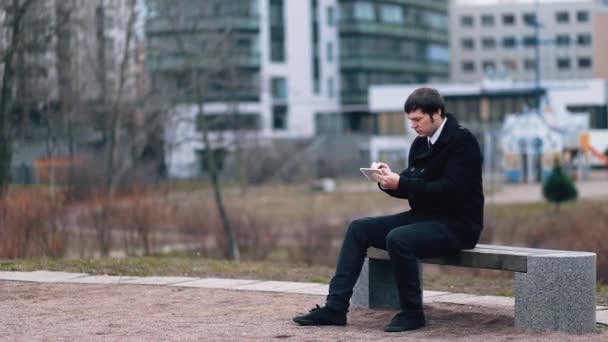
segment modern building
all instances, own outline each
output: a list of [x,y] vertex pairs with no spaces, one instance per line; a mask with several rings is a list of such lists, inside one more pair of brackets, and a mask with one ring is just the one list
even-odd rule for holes
[[486,76],[496,74],[507,75],[516,81],[527,81],[534,80],[538,53],[539,76],[541,79],[562,80],[600,78],[608,79],[608,2],[597,0],[453,0],[450,9],[450,31],[451,77],[452,82],[479,82]]
[[[367,110],[367,88],[374,84],[402,83],[447,80],[449,72],[447,1],[391,0],[382,1],[360,0],[280,0],[184,1],[166,6],[166,1],[149,0],[146,33],[148,48],[148,66],[151,73],[153,88],[166,94],[177,103],[174,126],[168,129],[168,141],[188,139],[189,143],[173,144],[168,154],[169,174],[178,177],[190,177],[201,173],[201,157],[206,148],[201,141],[200,130],[187,122],[197,122],[198,110],[192,80],[188,76],[195,69],[212,78],[207,72],[230,63],[240,87],[210,83],[205,93],[203,109],[209,122],[222,123],[210,127],[212,149],[226,149],[237,138],[231,131],[237,129],[265,139],[312,139],[319,136],[345,135],[374,135],[378,129],[375,119]],[[230,35],[224,36],[225,45],[208,43],[218,40],[217,31],[230,27]],[[230,58],[217,58],[218,50],[208,46],[220,46],[231,51]],[[197,39],[207,41],[199,44],[199,49],[184,49]]]
[[[448,83],[372,86],[369,91],[370,111],[377,116],[379,122],[391,122],[382,132],[390,132],[388,128],[399,133],[392,139],[385,133],[383,137],[385,143],[371,150],[372,156],[381,155],[386,151],[399,151],[404,159],[408,154],[407,146],[397,139],[402,136],[411,141],[415,138],[415,132],[410,130],[402,112],[402,104],[395,98],[406,98],[418,87],[427,86],[437,89],[444,97],[447,111],[453,113],[460,122],[478,137],[485,158],[484,165],[486,172],[496,172],[510,165],[526,166],[534,159],[530,158],[525,162],[517,163],[502,160],[506,153],[499,143],[504,135],[505,121],[516,138],[520,138],[523,133],[527,137],[542,133],[540,129],[529,129],[538,122],[538,118],[519,118],[507,115],[535,112],[535,101],[537,94],[543,97],[542,107],[543,129],[560,132],[570,132],[557,144],[549,143],[551,137],[547,138],[547,143],[543,145],[547,150],[546,158],[542,160],[545,170],[552,165],[551,153],[556,149],[561,149],[565,152],[583,151],[591,165],[602,165],[601,161],[585,146],[577,139],[580,132],[585,131],[589,133],[588,141],[597,151],[606,147],[600,135],[608,130],[608,79],[590,79],[588,80],[541,80],[540,88],[536,88],[534,82],[516,82],[509,80],[472,83]],[[529,152],[537,152],[527,141],[515,147],[525,149],[516,159]],[[516,124],[530,125],[525,129],[518,131],[511,126]]]

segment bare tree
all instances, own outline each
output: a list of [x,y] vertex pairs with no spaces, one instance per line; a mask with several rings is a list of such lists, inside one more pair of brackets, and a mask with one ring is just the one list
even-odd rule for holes
[[[224,203],[219,166],[222,156],[215,152],[224,147],[219,132],[221,126],[229,126],[233,137],[239,134],[241,119],[235,99],[242,97],[244,93],[255,91],[255,81],[244,76],[238,66],[238,53],[235,49],[238,33],[233,27],[234,22],[230,20],[230,14],[222,11],[236,4],[215,0],[202,2],[194,1],[173,2],[160,0],[154,0],[149,2],[152,15],[148,23],[153,25],[153,30],[171,32],[169,37],[162,40],[162,34],[155,38],[148,37],[148,42],[155,45],[149,48],[156,54],[152,59],[160,64],[169,63],[175,77],[173,81],[178,84],[177,89],[164,89],[172,103],[183,105],[190,104],[195,108],[197,125],[203,150],[203,161],[213,189],[214,199],[227,239],[227,249],[230,259],[236,261],[241,260],[237,240]],[[208,111],[207,106],[212,102],[222,105],[227,109],[222,113]],[[240,8],[247,7],[240,4]]]
[[0,10],[4,15],[4,23],[1,23],[0,30],[5,30],[8,34],[8,41],[0,53],[0,60],[2,64],[2,78],[0,92],[0,198],[4,195],[8,185],[10,177],[10,168],[12,157],[12,144],[13,142],[9,119],[13,109],[14,81],[16,65],[15,66],[17,53],[22,47],[22,43],[24,27],[24,19],[35,0],[2,0],[0,3]]

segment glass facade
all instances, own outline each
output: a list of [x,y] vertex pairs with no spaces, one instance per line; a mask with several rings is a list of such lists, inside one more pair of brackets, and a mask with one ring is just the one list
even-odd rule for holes
[[[147,65],[151,75],[152,88],[177,103],[202,101],[206,102],[234,100],[245,101],[259,101],[260,56],[258,0],[212,1],[199,1],[189,0],[177,2],[171,7],[171,13],[166,13],[154,7],[155,1],[150,2],[151,11],[146,19]],[[217,48],[219,40],[226,42],[221,49]],[[230,33],[226,35],[225,30],[230,26]],[[201,93],[196,89],[205,89]]]
[[373,1],[369,0],[340,0],[339,26],[340,30],[340,44],[341,102],[346,105],[366,105],[368,88],[373,84],[409,83],[448,80],[449,64],[447,0],[426,2],[405,0],[394,1],[384,0]]

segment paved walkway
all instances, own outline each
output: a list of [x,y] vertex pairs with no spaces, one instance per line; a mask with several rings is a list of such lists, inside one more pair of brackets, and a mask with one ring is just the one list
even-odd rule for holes
[[[175,277],[155,277],[103,276],[77,273],[42,271],[26,272],[5,272],[0,272],[0,280],[48,283],[104,284],[129,285],[150,285],[180,287],[225,289],[243,291],[255,291],[318,295],[327,296],[328,285],[314,283],[233,279],[211,278]],[[472,305],[486,307],[514,307],[514,297],[486,296],[425,290],[423,294],[425,304],[433,302]],[[608,306],[597,306],[596,311],[596,322],[608,326]]]

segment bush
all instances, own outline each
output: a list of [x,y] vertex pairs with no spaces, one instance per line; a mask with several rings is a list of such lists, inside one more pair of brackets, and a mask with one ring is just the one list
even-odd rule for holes
[[64,194],[60,192],[51,193],[40,191],[9,191],[4,198],[0,200],[0,258],[51,257],[60,257],[64,255],[67,245],[66,202]]
[[566,201],[575,200],[577,197],[577,191],[573,182],[569,177],[564,174],[558,160],[556,160],[551,174],[543,186],[543,196],[549,201],[556,204],[556,211],[559,210],[559,204]]

